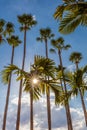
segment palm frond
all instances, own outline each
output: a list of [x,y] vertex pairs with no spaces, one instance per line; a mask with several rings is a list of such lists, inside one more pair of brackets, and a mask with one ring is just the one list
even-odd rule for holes
[[37,41],[41,41],[42,43],[43,39],[44,38],[37,37],[36,39]]
[[51,48],[50,51],[52,53],[56,53],[55,49]]
[[62,5],[57,7],[55,12],[53,16],[54,16],[55,19],[60,20],[62,19],[63,13],[65,9],[65,7],[66,6]]
[[[5,68],[1,73],[2,78],[2,82],[6,84],[9,82],[9,79],[12,72],[14,71],[14,74],[21,75],[21,76],[24,75],[24,71],[23,71],[15,65],[11,65],[3,67]],[[19,77],[18,79],[20,79]],[[26,72],[25,71],[25,73],[26,73]]]
[[76,17],[76,14],[70,13],[66,15],[60,22],[59,28],[59,32],[61,32],[63,34],[68,34],[74,31],[76,28],[81,22],[81,15],[77,15]]

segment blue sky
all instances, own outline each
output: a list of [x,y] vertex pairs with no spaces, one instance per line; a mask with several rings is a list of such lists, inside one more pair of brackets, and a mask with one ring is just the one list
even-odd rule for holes
[[[86,46],[87,40],[87,28],[85,27],[78,27],[75,32],[69,35],[61,35],[58,31],[58,25],[57,21],[54,20],[53,15],[54,12],[58,4],[59,5],[61,1],[62,0],[53,0],[49,1],[45,0],[14,0],[16,1],[8,0],[9,1],[4,0],[0,0],[0,18],[2,18],[15,24],[15,30],[16,30],[15,34],[19,36],[22,41],[23,39],[23,35],[24,34],[19,31],[19,27],[20,25],[17,20],[17,15],[22,15],[20,14],[26,13],[34,15],[38,23],[37,25],[30,30],[27,34],[27,53],[25,69],[26,71],[27,69],[28,72],[30,63],[33,63],[33,58],[35,54],[39,54],[44,56],[45,54],[44,44],[42,43],[38,43],[35,38],[39,36],[39,29],[42,28],[50,27],[51,28],[53,33],[55,33],[55,37],[57,38],[61,36],[65,39],[65,43],[71,44],[72,48],[68,51],[64,51],[62,57],[63,55],[63,62],[64,66],[68,66],[67,67],[72,69],[73,65],[68,59],[71,52],[76,51],[80,51],[83,55],[83,59],[80,65],[81,66],[83,66],[87,64],[87,50]],[[14,80],[12,80],[11,91],[11,92],[8,115],[7,120],[7,129],[5,130],[15,130],[16,113],[17,109],[18,89],[18,83]],[[35,130],[47,130],[46,106],[46,101],[44,96],[39,102],[34,103],[34,124]],[[51,95],[52,113],[52,130],[67,130],[66,121],[65,110],[61,107],[56,107],[54,104],[53,95]],[[80,101],[79,97],[78,99],[72,99],[70,103],[74,130],[86,130],[83,114],[80,102]],[[29,105],[30,107],[29,100],[29,95],[23,92],[22,101],[22,102],[21,123],[20,130],[28,130],[29,128]],[[6,43],[0,46],[0,71],[2,70],[4,66],[8,65],[10,63],[11,51],[11,47]],[[1,128],[5,102],[5,98],[7,89],[7,86],[5,85],[0,81],[0,130]],[[15,51],[15,55],[14,64],[19,65],[17,66],[21,67],[22,53],[23,45],[20,45]],[[55,60],[56,64],[58,64],[59,63],[58,58],[56,55],[49,54],[49,57]],[[86,97],[84,101],[87,101]],[[49,49],[50,47],[50,41],[49,44]]]

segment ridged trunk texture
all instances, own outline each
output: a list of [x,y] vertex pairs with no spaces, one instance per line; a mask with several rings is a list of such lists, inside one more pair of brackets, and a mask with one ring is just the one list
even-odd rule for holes
[[[22,90],[22,86],[23,80],[21,78],[19,89],[19,93],[18,104],[17,115],[16,126],[16,130],[19,130],[20,124],[20,116],[21,108],[21,104]],[[24,32],[24,44],[23,57],[22,66],[22,70],[24,70],[25,61],[26,53],[26,29]]]
[[[12,74],[11,73],[9,80],[7,91],[6,99],[6,103],[5,106],[3,119],[2,130],[5,130],[6,128],[6,124],[7,114],[9,102],[10,93],[11,81]],[[13,45],[12,50],[11,62],[11,66],[13,64],[14,54],[14,47]]]

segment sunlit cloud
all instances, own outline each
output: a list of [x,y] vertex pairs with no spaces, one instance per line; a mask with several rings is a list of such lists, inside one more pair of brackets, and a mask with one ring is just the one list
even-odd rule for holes
[[[46,98],[47,97],[43,96],[43,101],[42,99],[38,100],[40,101],[34,102],[34,126],[35,130],[47,130],[47,114],[46,109],[47,111],[46,104]],[[67,126],[65,110],[63,106],[55,106],[53,99],[51,102],[52,108],[51,106],[52,120],[52,130],[67,130]],[[21,117],[21,121],[20,130],[24,130],[24,129],[28,130],[30,125],[29,116],[30,118],[30,108],[29,99],[29,95],[23,94],[22,98],[22,102]],[[85,125],[84,116],[82,110],[82,109],[77,108],[73,108],[71,107],[70,109],[72,117],[72,121],[74,129],[79,130],[86,130]],[[16,110],[14,113],[14,109],[11,109],[12,105],[10,108],[10,110],[11,108],[10,113],[8,117],[7,124],[8,124],[7,127],[8,127],[7,130],[11,129],[12,127],[12,130],[15,130],[16,113]],[[19,98],[15,97],[11,100],[11,104],[13,104],[17,105],[17,101],[18,99]],[[11,124],[9,127],[9,123],[11,122]],[[14,124],[14,128],[13,126]]]

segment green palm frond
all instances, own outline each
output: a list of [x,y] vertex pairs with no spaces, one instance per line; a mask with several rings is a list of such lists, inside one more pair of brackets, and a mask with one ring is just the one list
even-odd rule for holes
[[67,4],[74,3],[77,1],[75,0],[63,0],[63,2]]
[[6,42],[6,41],[3,37],[3,35],[0,35],[0,45]]
[[87,1],[81,0],[76,1],[78,0],[69,0],[71,1],[67,0],[64,0],[63,3],[64,4],[59,5],[56,10],[54,14],[54,18],[58,20],[59,20],[60,23],[59,28],[59,32],[63,34],[68,34],[74,31],[78,25],[87,26]]
[[28,30],[32,29],[30,28],[37,24],[37,22],[34,17],[30,14],[24,14],[20,16],[17,16],[19,23],[21,23],[22,26],[20,28],[21,31]]
[[54,37],[54,35],[49,27],[45,28],[41,28],[40,31],[40,37],[37,37],[37,41],[39,41],[43,42],[44,40],[44,42],[48,40],[46,39],[52,39],[50,38]]
[[39,41],[43,42],[43,38],[39,37],[37,37],[36,40]]
[[51,48],[50,51],[52,53],[56,53],[55,49]]
[[64,45],[64,41],[63,37],[60,37],[56,39],[52,39],[51,42],[52,47],[53,45],[53,49],[57,49],[58,52],[64,49],[65,50],[69,49],[71,46],[70,44]]
[[3,19],[0,19],[0,33],[3,33],[5,24],[7,22]]
[[83,69],[83,73],[87,73],[87,64]]
[[64,46],[64,50],[68,50],[68,49],[72,47],[70,46],[72,45],[68,44]]
[[41,96],[41,90],[38,88],[34,88],[33,93],[33,99],[35,100],[39,100],[39,99]]
[[9,36],[16,31],[14,29],[14,24],[10,22],[8,22],[5,27],[4,36],[9,35]]
[[65,7],[66,6],[62,5],[57,7],[55,12],[53,16],[54,16],[55,19],[60,20],[62,19],[63,13],[65,9]]
[[36,59],[34,65],[33,64],[34,70],[36,67],[38,71],[41,75],[41,73],[47,76],[52,76],[53,77],[55,70],[55,62],[52,60],[48,58],[40,57],[42,58],[38,57],[40,58]]
[[76,10],[78,8],[77,1],[75,0],[63,0],[63,4],[62,4],[57,7],[55,12],[53,16],[54,16],[54,18],[58,20],[62,20],[62,19],[64,15],[64,12],[66,14],[69,10],[71,12]]
[[14,35],[10,36],[12,37],[7,38],[7,40],[9,44],[10,45],[15,47],[19,45],[20,43],[21,45],[21,40],[19,40],[19,37]]
[[13,70],[17,69],[17,67],[13,65],[9,65],[11,66],[5,66],[5,68],[1,73],[2,78],[2,82],[6,84],[7,83],[8,83],[10,76]]
[[[72,96],[75,96],[76,94],[76,97],[81,90],[82,95],[84,95],[84,93],[87,88],[87,86],[84,80],[83,74],[84,75],[86,73],[87,69],[86,66],[87,67],[86,65],[85,67],[81,68],[74,72],[68,72],[64,73],[66,78],[70,79],[69,80],[68,84],[70,87],[72,94],[71,92]],[[86,68],[86,71],[85,69]]]
[[[3,83],[7,84],[9,82],[9,79],[12,72],[14,72],[14,74],[20,75],[19,76],[17,80],[21,78],[23,78],[21,76],[23,76],[24,74],[28,74],[16,66],[16,65],[9,65],[9,66],[6,66],[4,67],[5,69],[1,72],[2,80]],[[19,77],[20,77],[20,78]]]
[[32,91],[33,95],[33,99],[35,100],[39,100],[39,99],[41,96],[41,91],[39,87],[37,86],[33,86],[29,83],[25,82],[27,83],[24,83],[24,91],[28,93],[31,93]]
[[70,90],[69,92],[68,90],[66,94],[64,91],[61,91],[58,96],[57,94],[55,97],[55,104],[57,105],[61,105],[65,106],[69,101],[71,99],[72,91]]
[[70,55],[69,60],[75,63],[75,64],[80,62],[82,58],[83,58],[81,53],[79,52],[72,52]]
[[59,32],[61,32],[63,34],[68,34],[74,31],[79,24],[80,24],[81,20],[81,15],[77,15],[76,17],[76,14],[70,13],[66,15],[60,22],[59,28]]

